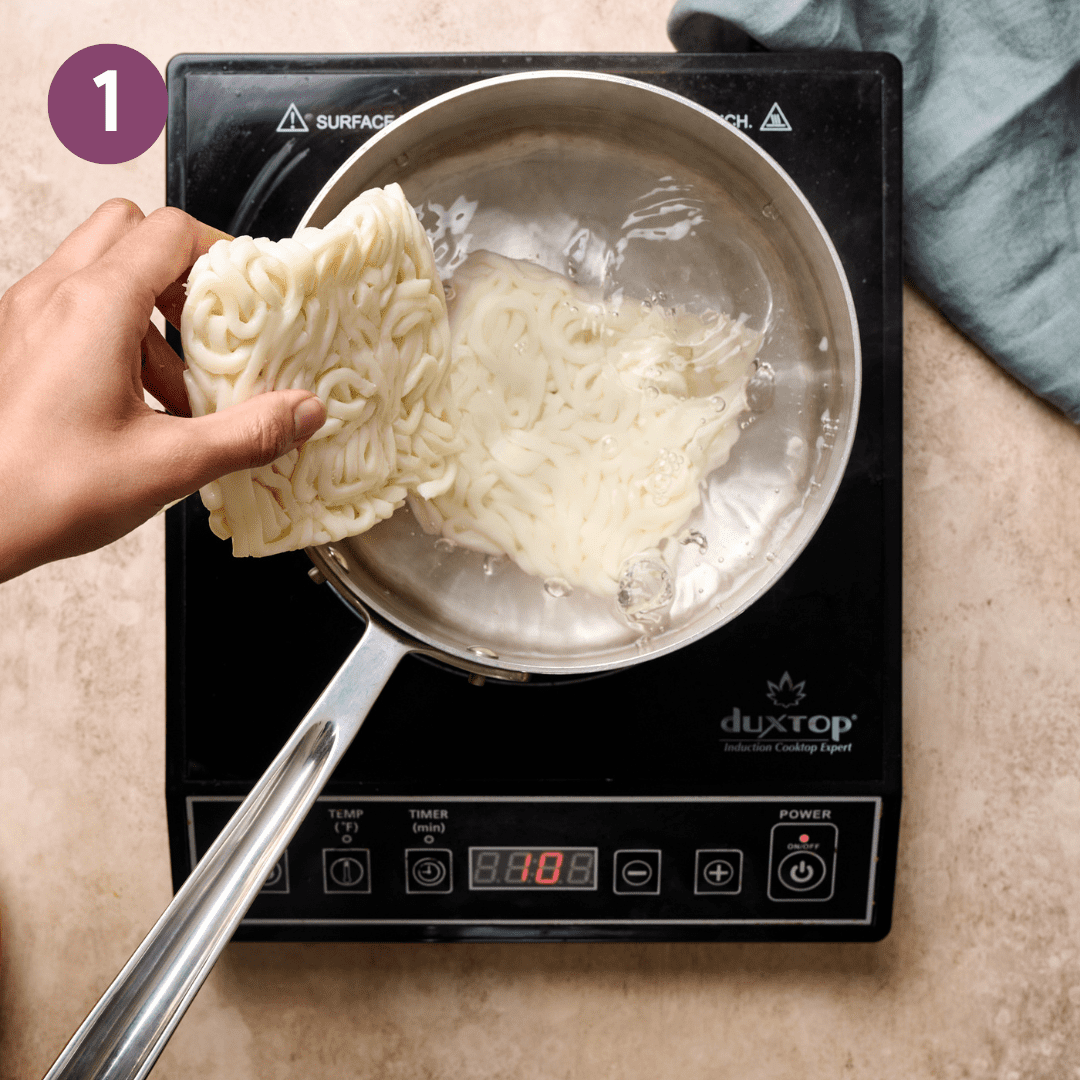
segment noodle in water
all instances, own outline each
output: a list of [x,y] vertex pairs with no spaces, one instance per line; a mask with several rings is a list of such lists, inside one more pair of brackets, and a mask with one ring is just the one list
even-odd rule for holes
[[534,265],[482,251],[469,258],[453,277],[454,298],[450,311],[453,401],[460,418],[462,447],[455,455],[454,479],[435,494],[417,490],[408,500],[423,527],[463,546],[493,555],[507,554],[526,572],[606,596],[615,596],[624,563],[675,535],[699,504],[701,479],[726,460],[739,432],[737,417],[744,410],[748,372],[763,336],[726,315],[668,312],[638,301],[609,302],[563,277]]

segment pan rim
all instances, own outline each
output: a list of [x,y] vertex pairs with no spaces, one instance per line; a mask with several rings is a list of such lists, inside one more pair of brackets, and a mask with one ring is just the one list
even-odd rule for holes
[[554,68],[505,74],[473,81],[430,99],[413,108],[356,149],[323,185],[303,216],[296,231],[309,226],[342,179],[361,157],[374,153],[382,143],[394,138],[403,126],[458,99],[511,84],[567,81],[617,84],[664,99],[681,108],[691,110],[743,144],[752,156],[761,159],[801,208],[825,250],[843,299],[842,311],[851,334],[853,370],[850,413],[842,446],[834,448],[830,482],[818,493],[820,508],[810,527],[800,527],[797,542],[790,545],[780,566],[738,604],[724,610],[695,629],[685,629],[663,642],[655,639],[629,656],[624,645],[619,656],[606,660],[593,656],[588,665],[535,662],[516,656],[511,660],[475,651],[480,646],[461,648],[404,622],[352,579],[338,542],[305,549],[310,559],[332,585],[341,599],[364,619],[376,618],[406,641],[416,643],[417,651],[437,654],[444,662],[473,671],[478,667],[504,672],[564,675],[610,672],[671,653],[702,639],[736,619],[771,589],[797,561],[828,515],[847,471],[859,421],[863,385],[862,352],[858,319],[847,275],[828,230],[798,185],[771,155],[720,115],[679,94],[643,81],[609,73]]

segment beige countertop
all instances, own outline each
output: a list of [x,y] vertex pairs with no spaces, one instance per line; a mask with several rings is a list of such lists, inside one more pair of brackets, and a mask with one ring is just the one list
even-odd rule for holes
[[[884,943],[865,945],[230,945],[159,1062],[154,1077],[247,1080],[293,1077],[422,1078],[735,1078],[1070,1078],[1080,1076],[1080,745],[1075,728],[1080,697],[1080,575],[1074,539],[1079,531],[1080,438],[1075,427],[1005,376],[912,290],[905,291],[904,724],[905,789],[894,928]],[[164,659],[163,525],[159,518],[102,552],[47,567],[0,587],[0,1080],[39,1077],[171,897],[163,793]],[[136,162],[109,167],[84,164],[61,147],[49,127],[44,105],[52,74],[71,52],[105,40],[131,45],[163,67],[175,52],[666,50],[666,2],[563,0],[539,7],[500,0],[402,0],[300,7],[283,1],[146,5],[127,0],[75,7],[52,0],[6,0],[0,44],[4,152],[0,155],[0,290],[31,269],[100,201],[121,193],[149,209],[164,201],[163,141]]]

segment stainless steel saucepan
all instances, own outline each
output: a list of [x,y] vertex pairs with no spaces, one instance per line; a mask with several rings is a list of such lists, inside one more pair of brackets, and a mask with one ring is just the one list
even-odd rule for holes
[[481,678],[526,679],[530,673],[571,674],[618,669],[672,651],[713,631],[750,605],[791,565],[823,519],[841,480],[855,432],[861,380],[859,339],[853,304],[840,261],[816,214],[783,170],[744,135],[693,102],[650,85],[604,74],[542,71],[484,80],[434,99],[404,116],[359,149],[325,185],[302,223],[322,226],[363,189],[399,181],[424,222],[444,276],[478,248],[533,260],[597,289],[692,311],[712,307],[743,315],[765,334],[739,438],[727,463],[708,478],[703,503],[673,555],[674,590],[660,629],[644,639],[610,601],[548,587],[506,563],[433,541],[404,510],[359,538],[310,550],[315,577],[324,576],[366,622],[359,643],[47,1075],[51,1078],[144,1077],[349,744],[400,658],[411,652],[427,653]]

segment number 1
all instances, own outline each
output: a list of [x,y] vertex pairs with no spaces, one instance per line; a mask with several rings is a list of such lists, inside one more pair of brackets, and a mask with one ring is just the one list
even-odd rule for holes
[[105,131],[114,133],[117,129],[117,72],[114,68],[103,72],[94,78],[95,85],[99,87],[105,86]]

